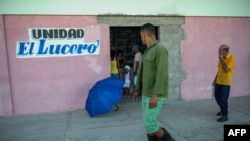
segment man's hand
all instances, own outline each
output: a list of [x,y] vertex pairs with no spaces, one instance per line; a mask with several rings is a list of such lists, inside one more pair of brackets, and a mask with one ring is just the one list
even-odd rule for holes
[[150,109],[153,108],[157,107],[158,99],[158,95],[157,94],[153,94],[151,98],[149,103],[149,107]]
[[133,96],[133,100],[136,101],[138,100],[138,92],[134,92]]
[[229,69],[225,63],[223,59],[224,58],[223,54],[220,54],[219,57],[222,67],[225,72],[228,72],[229,70]]
[[222,60],[223,60],[224,57],[223,54],[219,54],[219,59]]

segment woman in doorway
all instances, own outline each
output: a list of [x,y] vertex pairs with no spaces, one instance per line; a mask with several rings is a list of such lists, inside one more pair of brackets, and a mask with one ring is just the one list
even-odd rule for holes
[[124,80],[124,67],[126,64],[126,60],[124,56],[122,51],[120,49],[117,53],[117,65],[119,73],[119,75],[120,79]]

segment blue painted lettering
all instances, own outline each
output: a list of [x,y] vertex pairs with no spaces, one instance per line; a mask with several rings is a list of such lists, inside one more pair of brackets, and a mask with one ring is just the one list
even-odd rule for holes
[[95,54],[98,49],[100,46],[100,42],[98,39],[96,43],[91,43],[73,44],[52,44],[48,42],[45,42],[48,40],[44,39],[40,39],[39,42],[19,42],[17,48],[17,55],[20,56],[25,57],[32,56],[42,56],[40,57],[49,56],[68,55],[72,55],[91,54]]
[[94,53],[96,49],[97,48],[95,44],[91,44],[90,46],[89,44],[88,51],[90,53]]
[[60,49],[61,45],[55,45],[57,46],[53,45],[50,45],[49,48],[49,54],[51,55],[56,54],[60,54]]
[[47,54],[48,50],[48,48],[44,49],[44,45],[46,40],[45,39],[41,39],[40,42],[39,48],[38,51],[37,55],[38,53],[38,55]]
[[94,53],[99,45],[99,40],[97,40],[97,45],[93,44],[90,44],[88,48],[88,52],[90,53]]
[[79,54],[84,53],[82,52],[88,48],[88,45],[86,44],[80,44],[77,50],[78,55]]
[[30,54],[31,54],[35,53],[33,52],[34,42],[19,42],[19,50],[18,55],[23,56]]
[[67,54],[69,52],[70,46],[66,44],[67,45],[63,45],[61,51],[62,54]]
[[69,51],[71,54],[75,54],[77,51],[77,46],[78,45],[74,44],[70,47]]

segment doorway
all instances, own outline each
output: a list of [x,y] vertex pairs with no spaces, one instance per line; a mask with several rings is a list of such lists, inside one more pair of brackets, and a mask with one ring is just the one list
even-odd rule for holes
[[[133,66],[134,54],[132,50],[133,46],[135,45],[139,45],[139,49],[142,54],[143,54],[146,48],[146,46],[142,44],[140,34],[140,28],[142,27],[110,27],[110,49],[115,51],[117,53],[118,51],[122,51],[126,60],[128,65],[131,66]],[[158,40],[158,27],[154,27],[156,28],[156,37]]]
[[[157,26],[157,37],[163,45],[167,48],[169,56],[168,61],[169,59],[169,82],[168,89],[169,93],[168,100],[181,100],[181,84],[182,80],[186,79],[187,74],[182,68],[182,63],[181,46],[182,42],[186,37],[185,31],[181,28],[185,23],[185,17],[179,16],[139,16],[117,15],[98,15],[97,18],[97,23],[102,24],[106,24],[110,26],[110,40],[115,41],[119,40],[111,35],[115,28],[116,29],[126,27],[126,30],[133,28],[138,33],[141,26],[146,23],[151,23]],[[131,60],[133,58],[133,54],[131,58],[132,43],[127,46],[125,43],[126,48],[120,47],[124,49],[128,50],[123,53],[128,53],[126,57]],[[117,48],[112,42],[110,47],[117,50],[118,46]],[[141,52],[145,52],[143,51],[147,48],[140,46]],[[132,37],[124,37],[130,39]],[[140,45],[141,41],[138,40]]]

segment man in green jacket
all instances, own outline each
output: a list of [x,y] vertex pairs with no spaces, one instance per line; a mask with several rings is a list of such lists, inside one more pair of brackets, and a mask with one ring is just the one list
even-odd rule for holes
[[155,31],[155,27],[150,23],[145,23],[141,28],[140,32],[142,43],[147,46],[147,47],[142,58],[142,62],[140,64],[137,74],[138,80],[137,78],[136,88],[133,96],[134,100],[137,100],[138,94],[140,92],[142,92],[142,106],[144,126],[145,126],[147,132],[147,136],[149,141],[176,141],[171,136],[165,129],[160,127],[156,122],[157,118],[162,107],[166,100],[168,93],[168,53],[166,49],[160,42],[156,40]]

